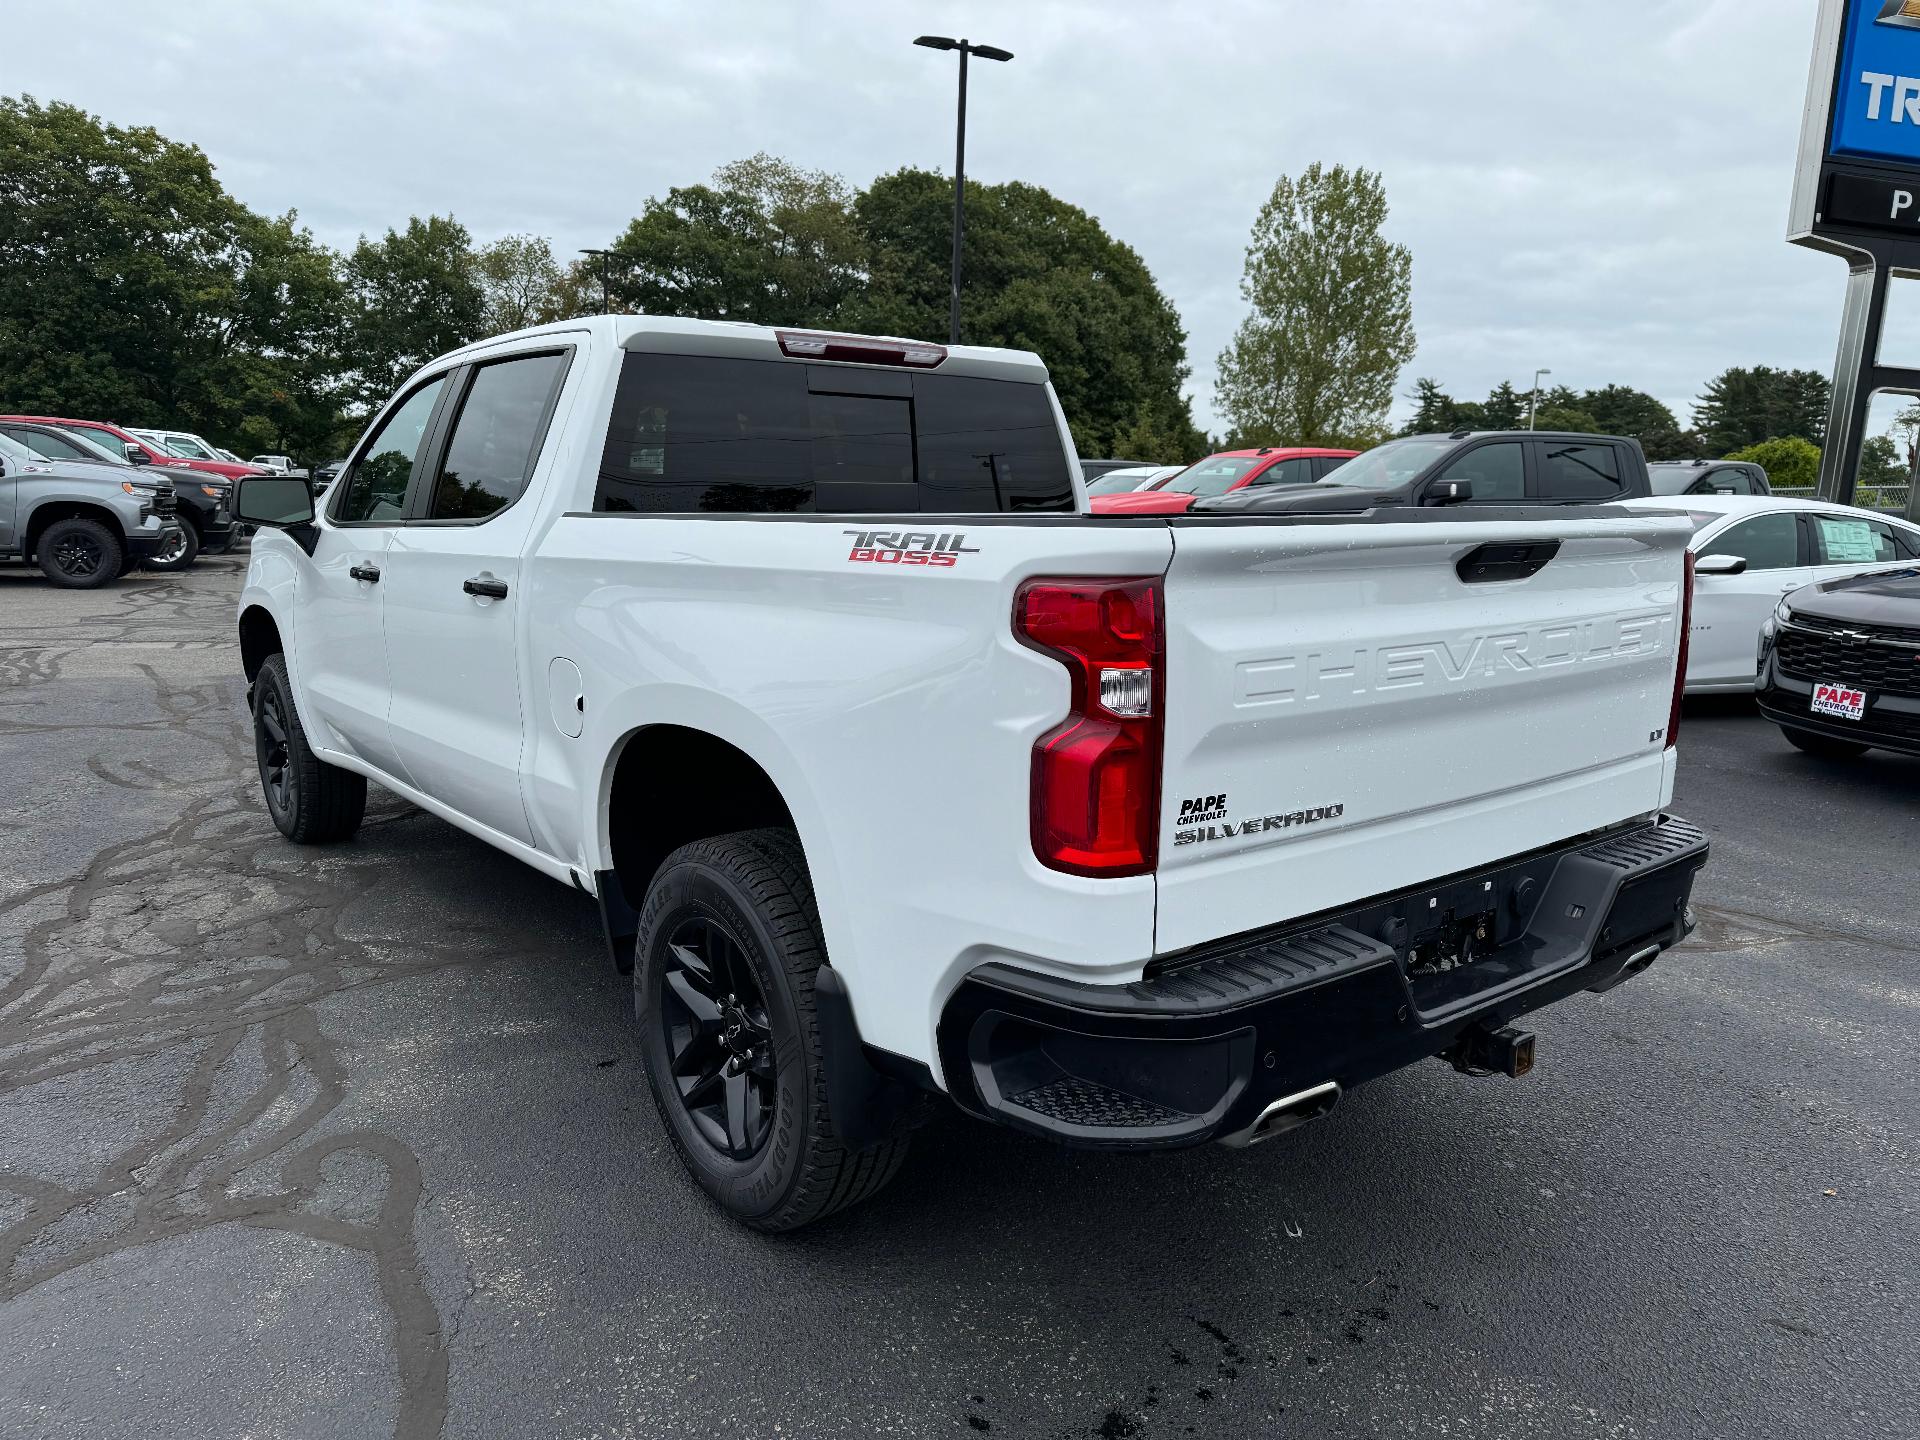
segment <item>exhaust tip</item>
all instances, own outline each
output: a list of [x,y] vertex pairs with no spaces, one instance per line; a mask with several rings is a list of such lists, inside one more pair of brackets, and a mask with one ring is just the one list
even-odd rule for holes
[[1252,1145],[1299,1127],[1324,1116],[1332,1110],[1343,1092],[1338,1082],[1328,1081],[1273,1101],[1262,1110],[1251,1126],[1225,1139],[1224,1143],[1235,1146]]

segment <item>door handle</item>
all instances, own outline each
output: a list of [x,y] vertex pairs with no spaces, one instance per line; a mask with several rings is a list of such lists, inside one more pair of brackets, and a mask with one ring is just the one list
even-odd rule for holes
[[355,565],[349,568],[349,576],[358,581],[377,583],[381,577],[381,571],[376,567]]
[[506,582],[488,577],[474,577],[466,580],[463,584],[463,592],[474,596],[495,599],[504,599],[508,594],[509,588]]

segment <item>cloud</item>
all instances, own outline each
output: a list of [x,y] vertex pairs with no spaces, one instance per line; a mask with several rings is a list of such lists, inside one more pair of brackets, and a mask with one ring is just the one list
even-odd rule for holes
[[[561,253],[607,240],[650,196],[760,149],[861,182],[904,165],[951,166],[954,60],[910,45],[915,33],[965,34],[1015,51],[1012,64],[975,66],[970,97],[968,171],[984,180],[1032,179],[1093,213],[1145,258],[1187,324],[1198,416],[1212,424],[1212,364],[1242,314],[1237,288],[1248,230],[1275,178],[1317,160],[1371,165],[1385,174],[1394,236],[1413,247],[1419,353],[1401,386],[1424,374],[1469,397],[1545,364],[1576,388],[1616,381],[1652,390],[1684,416],[1705,380],[1730,363],[1828,367],[1837,331],[1840,265],[1782,241],[1812,24],[1805,0],[1449,0],[1226,0],[1202,5],[1083,0],[927,0],[908,9],[837,0],[660,0],[647,4],[388,3],[97,0],[81,5],[30,2],[11,13],[4,89],[60,99],[203,146],[237,195],[262,211],[296,209],[324,240],[340,246],[427,212],[454,213],[481,238],[524,230],[551,235]],[[112,45],[75,44],[80,28]]]

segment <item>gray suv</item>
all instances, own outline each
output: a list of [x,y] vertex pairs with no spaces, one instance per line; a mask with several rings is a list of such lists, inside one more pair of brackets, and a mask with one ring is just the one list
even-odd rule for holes
[[0,435],[0,558],[35,561],[53,584],[67,588],[98,588],[178,542],[180,533],[171,481],[89,463],[49,460],[9,438]]

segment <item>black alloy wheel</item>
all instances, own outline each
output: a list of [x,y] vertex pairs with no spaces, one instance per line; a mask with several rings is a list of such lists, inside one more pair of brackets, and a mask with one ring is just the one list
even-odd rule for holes
[[685,918],[670,934],[662,961],[655,1013],[663,1032],[675,1093],[695,1131],[720,1154],[733,1161],[748,1161],[764,1147],[773,1127],[778,1097],[778,1069],[771,1023],[758,979],[742,945],[724,923],[707,915]]
[[277,687],[266,687],[262,693],[257,714],[256,737],[257,757],[265,794],[271,814],[278,822],[287,816],[294,802],[292,766],[288,732],[288,723],[281,693]]
[[50,582],[61,588],[84,589],[99,588],[118,578],[127,557],[118,535],[106,525],[95,519],[75,516],[54,521],[41,535],[36,546],[35,559]]
[[64,536],[53,548],[54,563],[67,575],[79,578],[92,577],[102,569],[106,558],[104,550],[95,536],[83,531],[78,531]]

